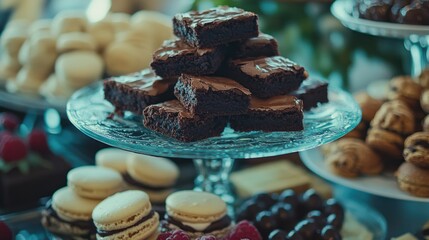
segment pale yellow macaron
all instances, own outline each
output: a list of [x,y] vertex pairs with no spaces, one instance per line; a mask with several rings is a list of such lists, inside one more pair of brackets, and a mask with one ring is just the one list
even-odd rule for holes
[[[183,191],[179,191],[172,194],[166,199],[167,222],[166,227],[169,230],[179,229],[183,226],[186,226],[188,234],[193,238],[206,234],[210,234],[216,237],[220,237],[226,234],[231,229],[232,225],[231,219],[227,214],[227,207],[225,202],[219,197],[211,193],[187,190]],[[207,232],[207,228],[210,227],[213,222],[216,222],[216,228]],[[192,231],[188,230],[192,227]]]
[[159,203],[164,202],[167,196],[171,193],[179,175],[179,169],[175,163],[168,159],[133,153],[128,156],[127,163],[127,174],[124,175],[124,179],[131,189],[139,189],[144,191],[149,194],[151,201]]
[[82,197],[94,199],[103,199],[117,192],[122,190],[123,186],[123,181],[120,173],[112,169],[98,166],[84,166],[73,169],[68,173],[67,178],[68,182],[68,186],[80,196]]
[[97,44],[93,36],[87,33],[79,32],[68,32],[70,33],[65,33],[60,35],[57,40],[56,48],[58,53],[63,53],[71,51],[81,50],[90,51],[95,51],[97,48]]
[[[79,196],[69,187],[65,187],[58,190],[53,194],[50,207],[42,212],[42,223],[45,228],[51,232],[63,235],[69,236],[74,239],[93,239],[95,236],[94,232],[95,226],[92,220],[92,210],[98,205],[100,201],[91,199],[83,198]],[[80,224],[75,224],[75,222],[79,222]]]
[[118,239],[138,240],[142,239],[146,239],[155,233],[159,225],[159,216],[152,208],[149,197],[145,192],[136,190],[130,190],[112,195],[101,202],[93,211],[92,216],[94,223],[97,228],[97,239],[109,240]]
[[105,148],[100,150],[96,152],[95,159],[96,165],[105,167],[113,169],[117,171],[122,174],[126,173],[127,171],[127,160],[128,156],[133,153],[120,149],[116,148]]

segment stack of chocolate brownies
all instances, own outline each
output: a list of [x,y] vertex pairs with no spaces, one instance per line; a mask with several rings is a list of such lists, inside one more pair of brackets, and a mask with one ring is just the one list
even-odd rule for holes
[[176,15],[173,19],[174,34],[179,38],[166,41],[153,55],[152,69],[146,69],[131,75],[110,78],[104,82],[105,98],[115,106],[117,112],[130,111],[143,115],[144,125],[150,129],[182,141],[194,141],[220,135],[228,123],[236,131],[303,131],[303,111],[315,107],[319,103],[327,102],[327,83],[314,79],[307,79],[308,75],[305,69],[292,61],[279,55],[277,41],[271,36],[259,32],[257,15],[238,8],[222,6],[199,12],[193,11]]

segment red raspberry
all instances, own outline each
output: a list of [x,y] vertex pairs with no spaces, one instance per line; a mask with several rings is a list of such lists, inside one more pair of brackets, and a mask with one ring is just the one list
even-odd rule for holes
[[7,130],[12,131],[12,132],[16,130],[20,124],[20,121],[17,116],[11,113],[0,113],[0,126]]
[[14,238],[13,239],[13,234],[11,230],[4,222],[0,221],[0,235],[2,240],[13,240]]
[[1,146],[3,141],[9,137],[13,136],[13,134],[7,131],[3,131],[5,132],[0,132],[0,146]]
[[199,237],[195,240],[217,240],[217,238],[215,236],[211,235],[204,235]]
[[173,230],[175,231],[164,232],[166,233],[161,233],[157,238],[157,240],[191,240],[191,239],[187,233],[182,230]]
[[225,240],[240,240],[244,239],[251,240],[262,240],[262,238],[256,227],[246,220],[243,220],[238,223],[230,232],[224,239]]
[[18,137],[14,136],[10,136],[3,140],[1,145],[0,146],[0,157],[6,162],[12,162],[20,160],[26,157],[28,152],[27,147],[24,141]]
[[28,144],[30,149],[36,152],[41,154],[45,154],[50,152],[50,149],[48,145],[46,133],[42,130],[36,130],[38,129],[34,130],[28,135]]

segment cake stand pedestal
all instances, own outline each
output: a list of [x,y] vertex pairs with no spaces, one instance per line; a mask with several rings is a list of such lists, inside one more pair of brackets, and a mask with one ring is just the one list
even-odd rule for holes
[[67,105],[67,113],[70,121],[81,131],[91,137],[106,144],[134,152],[155,156],[193,159],[199,174],[195,182],[196,189],[215,193],[220,196],[228,203],[232,204],[235,201],[230,189],[229,176],[235,159],[246,159],[273,156],[311,149],[326,143],[336,140],[350,131],[360,122],[361,112],[358,105],[350,94],[340,89],[329,89],[329,102],[304,113],[304,130],[296,132],[236,132],[227,126],[220,137],[215,137],[199,141],[187,143],[178,141],[161,135],[144,127],[141,117],[126,112],[123,117],[108,118],[115,109],[108,101],[104,100],[104,95],[101,82],[77,91],[70,99]]
[[421,25],[413,25],[392,23],[375,21],[357,18],[352,16],[354,0],[338,0],[332,4],[331,9],[332,14],[346,27],[352,30],[370,35],[403,39],[405,48],[410,52],[412,65],[411,70],[411,76],[417,76],[429,64],[429,54],[428,50],[429,42],[429,26]]

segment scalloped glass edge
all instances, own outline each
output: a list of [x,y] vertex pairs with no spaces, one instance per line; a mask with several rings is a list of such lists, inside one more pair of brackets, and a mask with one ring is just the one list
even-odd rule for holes
[[[156,156],[169,157],[202,159],[231,158],[239,159],[242,158],[254,158],[274,156],[301,151],[314,148],[333,141],[343,136],[356,127],[360,121],[361,117],[361,111],[359,106],[350,94],[340,89],[329,88],[329,97],[337,100],[335,101],[330,100],[330,105],[337,101],[350,108],[347,119],[347,123],[340,122],[342,125],[336,127],[336,131],[327,130],[323,131],[324,135],[320,138],[307,140],[302,138],[297,140],[303,140],[306,144],[296,144],[293,142],[270,142],[270,137],[277,139],[293,134],[300,135],[311,132],[305,130],[298,132],[250,132],[238,133],[227,127],[223,135],[224,136],[211,138],[195,142],[186,143],[152,132],[152,139],[171,146],[151,146],[148,139],[142,142],[146,144],[134,144],[127,142],[128,138],[124,137],[110,136],[107,129],[98,132],[83,123],[82,119],[78,119],[76,116],[79,109],[75,109],[72,105],[80,99],[85,97],[92,100],[101,101],[109,104],[102,96],[101,82],[81,89],[74,93],[67,104],[67,115],[71,123],[79,130],[90,137],[103,143],[129,151]],[[309,121],[314,121],[317,123],[319,114],[330,114],[329,116],[336,121],[344,120],[344,116],[336,112],[326,113],[322,112],[324,103],[322,106],[304,114],[304,122]],[[251,139],[264,139],[264,145],[255,144]],[[228,149],[223,148],[221,144],[231,144]],[[135,127],[142,125],[134,122]],[[256,145],[244,145],[248,142]],[[110,112],[113,112],[113,106],[111,106]],[[128,121],[121,121],[122,125]],[[209,149],[202,149],[202,147],[209,147]],[[96,119],[101,116],[95,116]]]
[[417,25],[401,24],[385,22],[377,21],[373,21],[365,19],[358,18],[351,16],[347,10],[352,7],[352,0],[336,0],[331,6],[331,13],[346,27],[352,30],[363,33],[368,34],[375,36],[380,36],[398,38],[405,38],[410,36],[414,34],[417,35],[429,35],[429,26],[425,25]]

